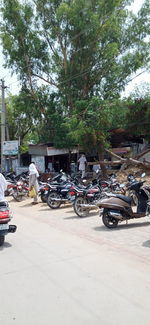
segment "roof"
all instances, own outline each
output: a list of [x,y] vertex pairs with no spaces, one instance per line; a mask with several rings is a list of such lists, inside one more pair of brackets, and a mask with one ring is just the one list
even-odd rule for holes
[[130,148],[128,147],[122,147],[118,148],[112,148],[112,152],[116,153],[117,154],[124,154],[129,152],[130,150]]
[[36,146],[40,146],[53,147],[54,146],[53,143],[40,143],[34,144],[30,143],[29,146],[35,147]]

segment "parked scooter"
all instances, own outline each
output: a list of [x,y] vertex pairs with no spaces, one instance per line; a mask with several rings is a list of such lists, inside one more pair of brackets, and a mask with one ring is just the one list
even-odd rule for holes
[[6,202],[0,202],[0,246],[2,246],[4,242],[5,238],[5,234],[6,235],[9,233],[14,233],[16,231],[17,227],[16,225],[10,225],[8,224],[11,219],[11,215],[8,203]]
[[[132,205],[133,200],[132,196],[128,196],[117,194],[113,194],[109,197],[101,200],[97,203],[97,205],[100,209],[100,216],[102,216],[102,220],[105,226],[109,228],[116,228],[118,224],[118,222],[120,222],[136,218],[138,219],[139,218],[147,216],[150,214],[150,186],[143,185],[145,181],[138,181],[134,179],[130,182],[128,184],[128,190],[133,191],[136,196],[137,200],[136,212],[134,212]],[[144,173],[143,176],[145,176]]]

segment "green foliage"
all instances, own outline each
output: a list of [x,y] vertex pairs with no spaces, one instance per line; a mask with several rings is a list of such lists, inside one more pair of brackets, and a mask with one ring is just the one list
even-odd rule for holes
[[[18,139],[20,139],[21,144],[21,148],[23,148],[23,152],[28,150],[27,149],[27,145],[28,141],[30,138],[34,139],[34,135],[36,127],[37,121],[40,117],[35,115],[36,108],[36,104],[33,99],[30,95],[26,88],[25,90],[24,88],[20,94],[15,96],[9,95],[6,100],[7,106],[7,121],[9,129],[9,135],[11,140]],[[22,149],[21,150],[22,153]]]
[[[12,136],[16,137],[21,133],[21,138],[25,139],[27,133],[42,142],[52,142],[57,146],[70,148],[76,144],[81,144],[86,147],[94,146],[98,149],[109,145],[109,129],[125,125],[126,116],[130,121],[130,115],[128,111],[128,105],[119,101],[120,93],[124,88],[131,74],[140,68],[148,66],[149,60],[149,50],[148,35],[150,30],[149,19],[150,9],[148,0],[146,0],[138,14],[134,15],[125,7],[133,1],[123,0],[77,0],[73,1],[65,0],[39,0],[33,1],[1,0],[1,10],[4,23],[1,24],[1,38],[7,67],[9,67],[19,75],[23,88],[19,96],[12,99],[12,107],[10,113],[12,120],[10,124],[15,125],[15,116],[18,121],[16,129],[11,129]],[[48,86],[41,86],[41,81]],[[148,111],[143,114],[148,118]]]
[[125,7],[133,1],[123,0],[78,0],[74,1],[56,0],[39,0],[26,2],[22,4],[17,0],[3,0],[1,7],[4,23],[1,28],[1,35],[4,53],[6,57],[6,65],[10,67],[20,75],[21,80],[31,87],[36,87],[36,79],[46,80],[47,84],[55,86],[59,92],[60,96],[67,107],[72,110],[76,101],[93,97],[93,95],[103,98],[113,98],[117,96],[124,87],[129,76],[139,68],[147,65],[149,58],[149,45],[146,37],[149,32],[149,16],[150,10],[147,0],[136,17],[128,11]]
[[109,130],[112,124],[112,119],[111,108],[109,104],[105,101],[103,101],[96,97],[93,97],[90,101],[86,100],[78,101],[76,104],[76,109],[71,117],[66,119],[66,123],[70,129],[69,135],[74,139],[78,145],[82,145],[86,150],[91,150],[94,146],[98,151],[101,146],[105,147],[109,145]]
[[140,97],[135,99],[129,98],[126,102],[125,104],[127,108],[126,121],[126,127],[131,134],[137,135],[142,137],[149,141],[150,141],[150,96],[145,97],[141,98]]

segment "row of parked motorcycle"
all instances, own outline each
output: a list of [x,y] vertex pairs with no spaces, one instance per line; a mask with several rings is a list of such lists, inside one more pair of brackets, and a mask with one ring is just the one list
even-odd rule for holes
[[[54,177],[44,182],[39,181],[39,195],[41,198],[42,202],[46,203],[51,209],[58,209],[62,204],[71,203],[76,214],[80,217],[85,217],[89,215],[90,211],[97,209],[99,209],[99,214],[102,219],[104,225],[108,228],[116,228],[119,222],[126,221],[130,219],[139,218],[149,216],[150,212],[150,186],[144,184],[145,180],[142,179],[146,176],[144,172],[138,180],[131,174],[128,175],[126,184],[120,184],[117,180],[116,175],[112,174],[109,176],[108,180],[102,180],[99,174],[87,184],[87,180],[81,180],[81,178],[76,175],[72,176],[68,175],[62,171]],[[24,173],[18,176],[12,174],[4,175],[9,183],[6,195],[12,195],[16,201],[20,201],[28,196],[29,190],[28,180],[29,178],[28,173]]]

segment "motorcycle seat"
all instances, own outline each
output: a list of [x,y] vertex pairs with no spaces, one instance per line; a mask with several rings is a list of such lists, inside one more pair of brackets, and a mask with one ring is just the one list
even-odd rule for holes
[[7,207],[8,206],[8,202],[4,201],[0,201],[0,207]]
[[57,189],[60,190],[65,190],[71,187],[71,184],[59,184],[58,186],[57,184]]
[[128,203],[129,204],[131,204],[132,200],[132,198],[130,197],[119,194],[117,194],[116,197],[119,198],[124,201]]

